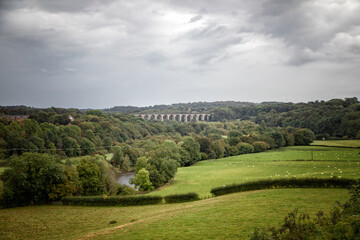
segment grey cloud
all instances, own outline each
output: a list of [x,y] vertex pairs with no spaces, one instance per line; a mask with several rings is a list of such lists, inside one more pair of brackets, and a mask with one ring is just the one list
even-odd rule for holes
[[[291,58],[290,64],[302,64],[316,60],[325,60],[336,61],[336,58],[328,58],[325,56],[330,56],[329,52],[324,52],[324,45],[330,43],[335,36],[340,32],[349,31],[352,25],[360,25],[360,18],[356,10],[360,11],[360,5],[351,10],[345,9],[349,14],[339,14],[339,12],[331,9],[332,5],[316,6],[317,1],[277,1],[273,0],[264,2],[257,13],[251,19],[262,25],[261,30],[275,37],[283,39],[288,45],[297,49],[291,53],[295,54]],[[338,10],[341,11],[341,6],[337,6]]]
[[[172,4],[182,7],[189,6],[196,8],[206,7],[208,13],[229,14],[230,10],[233,12],[237,10],[241,12],[234,15],[234,20],[240,14],[245,14],[248,18],[248,27],[239,26],[240,29],[260,34],[266,34],[274,38],[282,39],[289,48],[289,54],[292,54],[290,64],[302,64],[316,60],[323,60],[336,61],[336,58],[325,58],[330,54],[323,52],[325,44],[329,44],[338,33],[351,31],[352,27],[360,25],[360,3],[356,1],[337,1],[329,2],[304,0],[306,1],[288,0],[268,0],[254,1],[250,0],[240,1],[228,1],[224,2],[214,1],[197,1],[195,4],[190,1],[173,1]],[[323,57],[308,56],[307,52],[310,49],[315,55]],[[348,48],[347,50],[350,55],[352,50]]]
[[[278,95],[303,78],[310,79],[322,86],[327,82],[336,83],[344,71],[348,83],[357,81],[360,49],[360,27],[359,3],[349,0],[354,6],[345,5],[346,1],[333,1],[331,6],[323,5],[324,1],[246,0],[207,0],[159,1],[141,0],[137,1],[93,0],[65,1],[21,0],[0,0],[0,104],[29,104],[80,107],[109,107],[113,105],[132,104],[146,105],[158,103],[149,101],[156,91],[156,101],[166,102],[173,98],[177,101],[232,98],[240,101],[239,96],[257,97]],[[257,89],[257,85],[271,86],[278,78],[287,84],[278,84],[278,89],[273,93],[268,89],[249,95],[248,89]],[[200,99],[185,94],[203,92]],[[335,88],[328,90],[335,93],[339,85]],[[319,73],[318,66],[326,73]],[[333,74],[325,74],[331,70]]]
[[29,0],[33,6],[34,5],[35,5],[47,11],[52,12],[77,12],[88,11],[93,10],[95,6],[99,6],[109,4],[114,1],[112,0],[75,0],[77,1],[69,0],[63,0],[59,1],[55,0],[49,0],[45,1],[41,0]]
[[196,22],[200,20],[202,17],[201,15],[197,15],[193,17],[192,17],[189,22],[190,23]]

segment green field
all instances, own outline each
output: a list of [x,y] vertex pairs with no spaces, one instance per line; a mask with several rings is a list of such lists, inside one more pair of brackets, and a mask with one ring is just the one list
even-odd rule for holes
[[[349,197],[346,189],[275,189],[268,190],[239,193],[205,199],[199,201],[179,204],[163,204],[151,206],[121,207],[87,207],[65,206],[31,206],[8,209],[0,209],[0,233],[1,239],[246,239],[256,226],[262,227],[280,223],[287,213],[295,208],[313,215],[320,210],[330,211],[337,201],[345,202]],[[262,179],[312,177],[325,177],[360,178],[360,162],[359,149],[351,148],[313,146],[301,147],[289,147],[261,153],[249,154],[214,160],[202,161],[190,167],[179,168],[174,180],[171,184],[151,193],[153,195],[164,195],[176,193],[197,192],[204,198],[210,197],[211,188],[229,184]],[[108,224],[113,220],[118,221],[114,224]]]
[[179,193],[196,192],[203,197],[210,195],[210,190],[214,187],[236,183],[240,183],[248,181],[264,179],[289,178],[295,177],[299,178],[308,177],[327,177],[360,178],[360,158],[358,149],[344,148],[318,147],[312,146],[306,147],[302,146],[300,147],[289,147],[261,153],[241,155],[237,156],[214,160],[202,161],[190,167],[179,168],[174,180],[169,186],[157,191],[150,193],[153,195],[163,195]]
[[[257,226],[265,226],[278,224],[288,212],[296,208],[301,212],[309,212],[313,218],[315,212],[321,210],[329,211],[335,205],[335,201],[345,202],[348,198],[347,190],[341,189],[277,189],[233,194],[194,202],[179,204],[170,204],[135,207],[86,207],[64,206],[33,206],[4,209],[0,210],[0,233],[1,239],[139,239],[244,239]],[[112,220],[116,220],[117,224],[108,224]]]
[[347,147],[360,148],[360,140],[327,140],[325,141],[315,141],[310,145],[325,146],[329,146],[336,147],[334,146],[343,147]]

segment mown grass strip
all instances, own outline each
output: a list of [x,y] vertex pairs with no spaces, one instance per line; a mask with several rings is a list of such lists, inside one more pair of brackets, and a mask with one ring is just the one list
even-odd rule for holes
[[348,188],[360,181],[355,179],[327,178],[293,178],[291,179],[272,179],[256,181],[248,182],[240,184],[235,184],[213,188],[210,192],[215,196],[219,196],[232,193],[248,191],[265,189],[278,188]]

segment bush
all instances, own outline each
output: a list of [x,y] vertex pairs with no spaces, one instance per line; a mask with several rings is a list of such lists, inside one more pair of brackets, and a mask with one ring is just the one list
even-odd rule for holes
[[109,196],[103,195],[105,196],[92,196],[70,197],[63,197],[61,200],[64,205],[87,206],[126,206],[147,205],[158,204],[162,202],[162,196],[146,196],[142,195],[138,196]]
[[133,187],[126,185],[122,184],[121,183],[118,187],[117,195],[121,195],[122,196],[127,195],[131,195],[136,193],[136,191]]
[[209,158],[208,157],[206,153],[202,152],[200,154],[200,158],[201,160],[205,160]]
[[295,141],[295,145],[308,145],[314,141],[315,137],[314,133],[310,130],[305,128],[306,129],[298,129],[295,133],[295,137],[294,135]]
[[254,148],[251,144],[247,143],[246,143],[240,142],[242,143],[238,143],[236,147],[237,147],[238,151],[239,156],[241,154],[245,154],[254,152]]
[[192,192],[190,193],[182,194],[178,194],[168,195],[164,197],[166,203],[178,203],[183,202],[194,201],[199,200],[199,195],[196,193]]
[[242,192],[246,191],[266,189],[273,188],[333,188],[349,188],[351,185],[356,184],[357,180],[353,179],[327,178],[293,178],[289,179],[263,180],[258,181],[248,182],[240,184],[236,184],[214,188],[210,191],[214,196],[218,196],[238,192]]
[[270,147],[269,144],[263,141],[257,141],[253,143],[254,151],[255,153],[267,151]]

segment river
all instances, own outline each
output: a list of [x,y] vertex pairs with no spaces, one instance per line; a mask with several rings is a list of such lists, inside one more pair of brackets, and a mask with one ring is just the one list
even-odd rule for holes
[[133,187],[135,187],[135,185],[131,184],[130,183],[130,178],[134,178],[135,172],[128,172],[126,173],[121,173],[116,176],[116,178],[117,182],[121,184],[126,185]]

